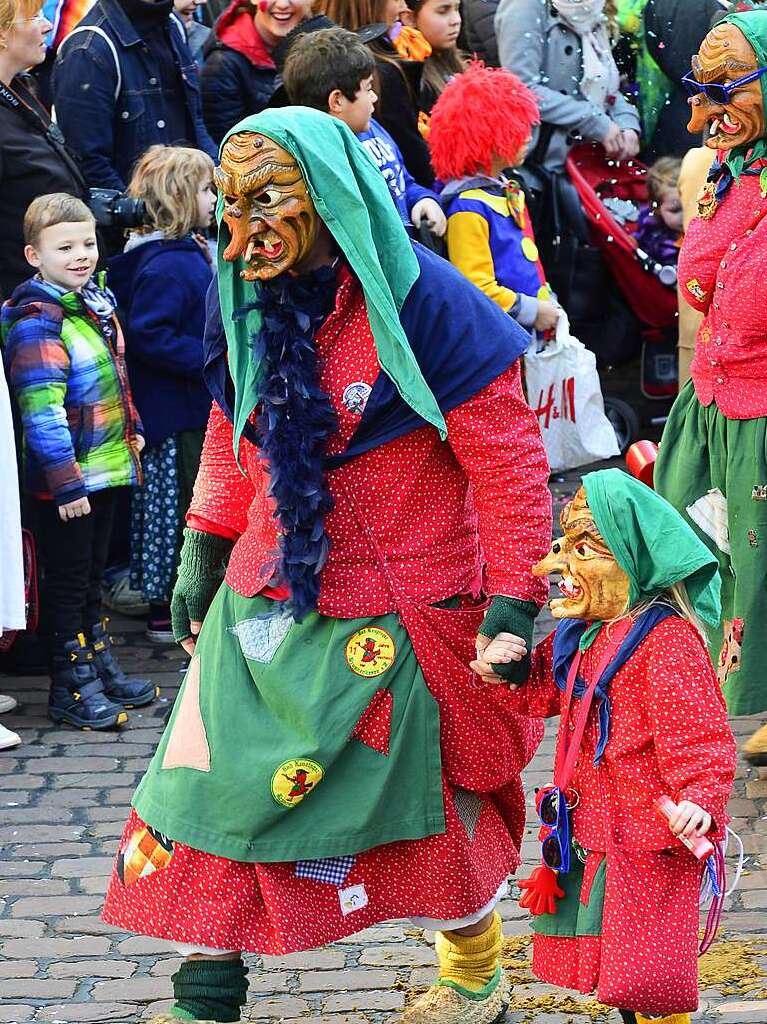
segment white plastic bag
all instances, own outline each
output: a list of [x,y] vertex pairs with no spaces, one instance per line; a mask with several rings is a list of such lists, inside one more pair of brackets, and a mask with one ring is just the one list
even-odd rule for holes
[[525,356],[526,389],[529,403],[537,415],[545,448],[552,471],[568,470],[596,461],[620,455],[614,429],[605,414],[595,355],[570,334],[568,318],[563,310],[557,325],[555,339],[539,352],[529,351]]

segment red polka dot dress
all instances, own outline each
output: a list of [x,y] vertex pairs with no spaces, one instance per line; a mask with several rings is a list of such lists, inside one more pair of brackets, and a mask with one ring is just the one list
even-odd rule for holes
[[[387,919],[416,915],[444,920],[463,918],[489,903],[507,874],[518,867],[525,804],[519,775],[541,739],[542,724],[522,713],[506,688],[480,686],[468,667],[484,608],[479,595],[500,593],[541,604],[547,588],[529,572],[549,547],[551,521],[548,470],[535,417],[524,400],[517,363],[494,382],[447,415],[448,442],[428,426],[369,451],[327,474],[335,506],[325,521],[332,548],[321,578],[318,612],[340,619],[400,612],[427,685],[439,708],[445,831],[422,839],[394,842],[345,857],[278,863],[245,863],[216,856],[158,835],[133,812],[125,828],[104,911],[105,920],[130,930],[186,944],[278,954],[314,947]],[[236,539],[225,582],[237,594],[251,597],[268,587],[277,536],[266,471],[254,447],[243,440],[239,473],[232,451],[232,427],[219,408],[213,407],[188,522],[191,527]],[[379,371],[362,293],[354,277],[344,275],[335,307],[316,337],[323,390],[330,395],[339,418],[338,434],[330,440],[329,454],[342,449],[359,423],[359,409]],[[372,744],[385,756],[387,709],[383,700],[358,727],[351,741]],[[434,607],[454,595],[465,595],[459,608]]]
[[[557,914],[544,924],[546,933],[534,935],[533,971],[542,981],[596,994],[600,1002],[655,1015],[689,1012],[697,1008],[697,943],[701,865],[673,836],[652,805],[664,793],[677,803],[687,799],[707,810],[715,821],[710,837],[722,837],[727,820],[726,806],[734,778],[736,751],[720,689],[700,635],[689,623],[674,615],[657,624],[610,683],[610,736],[599,765],[594,764],[598,732],[598,707],[591,708],[571,785],[573,837],[585,855],[579,900],[584,912],[576,934],[557,934]],[[563,695],[554,684],[552,670],[552,636],[535,650],[530,683],[518,693],[521,710],[544,717],[561,713]],[[607,641],[604,629],[583,659],[580,673],[588,684],[604,653]],[[561,721],[557,743],[573,729],[580,701],[573,701],[568,721]],[[593,906],[591,889],[604,888],[603,906]]]

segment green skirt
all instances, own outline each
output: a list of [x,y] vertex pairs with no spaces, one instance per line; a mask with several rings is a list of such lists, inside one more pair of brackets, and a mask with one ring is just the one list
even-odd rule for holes
[[438,707],[427,686],[407,634],[396,615],[342,620],[311,613],[301,624],[283,615],[280,604],[263,597],[243,598],[223,584],[211,606],[166,731],[132,802],[138,813],[149,824],[171,838],[199,850],[240,861],[275,862],[349,855],[389,842],[420,838],[445,832]]
[[692,382],[688,382],[677,397],[664,431],[654,477],[656,490],[681,512],[718,559],[722,584],[722,624],[707,630],[710,654],[717,670],[730,713],[736,716],[767,711],[767,678],[764,671],[763,638],[767,632],[767,417],[739,420],[724,417],[714,403],[705,408],[697,399]]

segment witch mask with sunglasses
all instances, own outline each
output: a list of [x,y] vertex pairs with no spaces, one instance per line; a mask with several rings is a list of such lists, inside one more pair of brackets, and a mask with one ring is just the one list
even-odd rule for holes
[[753,48],[739,27],[733,23],[725,22],[715,27],[705,38],[698,54],[692,58],[692,70],[682,81],[690,96],[691,115],[688,130],[693,134],[703,133],[706,147],[722,152],[727,152],[762,138],[765,133],[765,111],[762,94],[762,77],[767,71],[767,66],[761,66]]
[[[674,509],[649,488],[617,469],[589,474],[560,519],[563,534],[533,571],[538,575],[559,577],[560,594],[550,602],[557,629],[533,651],[530,677],[512,697],[530,717],[560,716],[552,782],[535,792],[541,863],[521,885],[521,905],[533,913],[533,971],[542,981],[596,994],[601,1002],[621,1008],[627,1021],[674,1014],[673,1024],[686,1024],[697,1004],[698,896],[703,868],[677,837],[706,835],[714,841],[722,837],[728,819],[725,810],[734,775],[735,749],[721,693],[700,632],[700,622],[719,621],[719,582],[716,559]],[[476,669],[493,683],[492,667],[519,656],[518,638],[501,634],[483,652]],[[652,806],[660,796],[669,796],[678,808],[669,825]]]

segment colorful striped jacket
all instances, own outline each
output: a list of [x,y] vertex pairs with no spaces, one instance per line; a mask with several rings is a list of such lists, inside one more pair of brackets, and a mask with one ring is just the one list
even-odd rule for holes
[[124,344],[118,321],[113,317],[116,339],[113,347],[96,318],[76,291],[63,293],[35,277],[16,288],[11,298],[2,307],[2,333],[9,383],[20,409],[24,434],[26,490],[35,496],[53,498],[59,506],[108,487],[140,483],[140,464],[135,448],[136,433],[144,433],[131,397],[124,359]]

